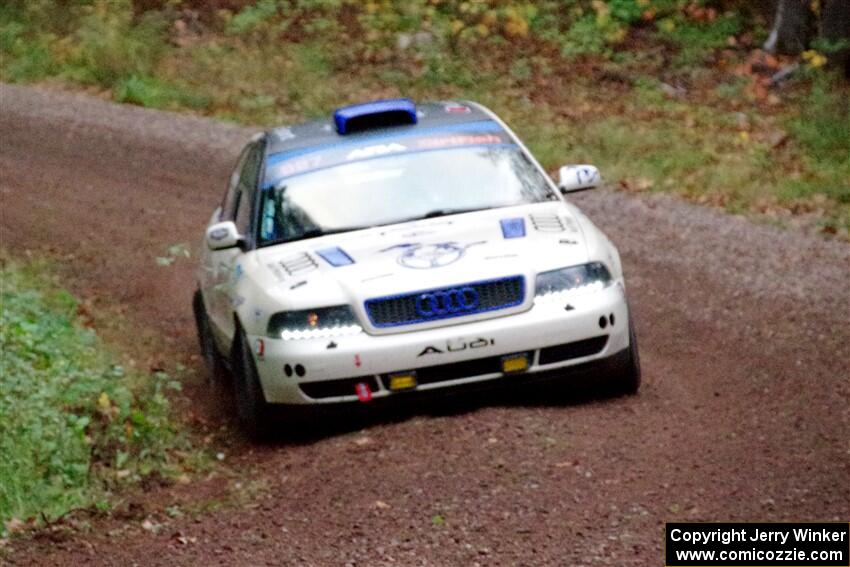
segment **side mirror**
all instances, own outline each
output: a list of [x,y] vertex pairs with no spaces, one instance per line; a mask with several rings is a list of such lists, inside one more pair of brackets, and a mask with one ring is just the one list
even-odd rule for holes
[[242,237],[238,232],[236,225],[231,221],[224,221],[212,225],[207,228],[206,235],[206,243],[211,250],[220,250],[234,247],[239,245],[242,241]]
[[563,194],[596,188],[601,182],[601,177],[599,171],[595,166],[589,165],[569,165],[560,167],[558,187]]

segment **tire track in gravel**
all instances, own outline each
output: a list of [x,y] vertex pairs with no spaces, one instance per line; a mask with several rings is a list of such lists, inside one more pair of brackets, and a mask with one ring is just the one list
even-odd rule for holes
[[[605,229],[621,250],[637,320],[646,382],[639,397],[595,401],[544,393],[487,397],[453,412],[376,423],[359,433],[337,433],[299,444],[255,446],[236,444],[234,459],[251,488],[238,504],[168,521],[158,535],[140,529],[137,521],[117,537],[105,535],[119,520],[98,520],[103,526],[65,541],[34,540],[14,547],[11,564],[172,565],[647,565],[659,562],[665,520],[845,520],[850,501],[850,246],[750,222],[663,196],[634,197],[605,190],[575,197],[582,209]],[[73,291],[120,307],[132,322],[169,338],[169,356],[186,358],[196,348],[188,300],[193,288],[192,265],[179,262],[165,270],[153,262],[171,243],[197,241],[208,214],[219,199],[234,155],[252,131],[203,119],[115,105],[82,96],[0,85],[0,234],[2,245],[17,255],[28,248],[66,258],[61,270]],[[177,487],[173,497],[192,504],[192,493]],[[176,532],[197,539],[183,546],[171,536]],[[203,387],[188,390],[202,405]]]

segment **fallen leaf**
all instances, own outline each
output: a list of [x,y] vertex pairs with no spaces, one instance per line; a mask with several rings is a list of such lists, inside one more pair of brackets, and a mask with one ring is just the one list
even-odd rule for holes
[[378,499],[375,503],[375,507],[379,509],[389,509],[391,506],[385,502]]
[[102,392],[98,398],[98,406],[103,410],[107,410],[110,408],[111,404],[110,398],[106,392]]
[[179,531],[172,534],[172,538],[179,544],[184,545],[195,544],[197,541],[197,537],[193,536],[188,536]]
[[17,518],[13,517],[5,522],[4,525],[5,530],[10,534],[16,533],[24,530],[26,526],[25,522],[24,522]]

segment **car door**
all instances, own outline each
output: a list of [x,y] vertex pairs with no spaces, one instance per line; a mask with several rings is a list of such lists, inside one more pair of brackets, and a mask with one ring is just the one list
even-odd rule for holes
[[235,284],[240,276],[239,261],[245,251],[253,246],[253,229],[252,224],[254,201],[262,160],[262,146],[256,142],[249,145],[240,158],[221,208],[219,218],[214,222],[233,221],[244,240],[243,246],[224,249],[207,251],[211,275],[205,295],[208,299],[208,311],[214,336],[222,352],[228,352],[235,330],[233,311],[244,299],[236,294],[234,290]]
[[[238,196],[238,185],[241,172],[250,150],[251,145],[245,147],[240,154],[233,171],[230,176],[224,196],[221,203],[215,210],[208,221],[207,228],[222,221],[224,216],[232,213],[235,209]],[[214,295],[216,265],[214,263],[213,251],[206,245],[205,237],[200,256],[199,284],[204,296],[206,308],[209,313],[213,313],[215,300]]]

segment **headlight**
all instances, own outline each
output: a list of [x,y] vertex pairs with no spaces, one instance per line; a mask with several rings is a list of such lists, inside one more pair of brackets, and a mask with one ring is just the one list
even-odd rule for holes
[[362,330],[349,306],[344,305],[306,310],[281,312],[274,314],[269,320],[267,332],[270,337],[287,340],[321,338],[360,333]]
[[564,296],[584,292],[601,290],[608,286],[612,281],[611,275],[603,263],[593,262],[588,264],[555,270],[538,274],[536,282],[536,292],[535,303],[544,303],[552,301],[561,301]]

